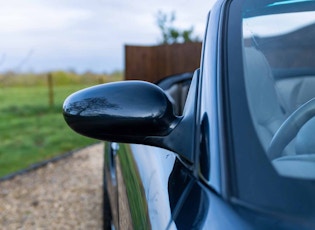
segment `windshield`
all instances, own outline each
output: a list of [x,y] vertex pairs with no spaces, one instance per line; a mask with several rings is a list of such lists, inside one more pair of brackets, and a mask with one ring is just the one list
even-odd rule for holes
[[314,1],[293,0],[270,2],[247,0],[242,7],[242,51],[246,96],[252,123],[259,141],[266,155],[278,174],[289,177],[315,180],[315,44],[314,40],[315,34],[315,6]]

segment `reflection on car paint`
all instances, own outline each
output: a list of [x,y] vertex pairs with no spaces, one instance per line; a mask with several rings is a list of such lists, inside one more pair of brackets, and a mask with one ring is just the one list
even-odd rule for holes
[[148,209],[143,187],[141,180],[139,176],[139,173],[128,145],[122,144],[120,147],[118,155],[124,180],[125,185],[128,198],[130,212],[134,229],[146,229],[146,226],[151,226],[150,221],[148,217]]
[[169,203],[168,190],[167,186],[170,175],[173,169],[175,158],[175,154],[167,150],[162,150],[158,148],[149,146],[139,145],[130,145],[134,159],[137,165],[142,165],[138,169],[144,187],[146,188],[145,193],[146,199],[148,203],[149,214],[151,223],[154,229],[165,229],[168,225],[171,218],[171,211]]

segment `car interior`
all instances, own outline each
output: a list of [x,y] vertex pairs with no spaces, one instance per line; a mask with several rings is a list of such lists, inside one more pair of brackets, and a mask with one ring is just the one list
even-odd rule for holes
[[313,42],[315,23],[314,12],[309,1],[291,1],[263,3],[259,6],[249,1],[243,12],[242,19],[243,58],[244,76],[247,100],[253,125],[256,131],[259,140],[267,156],[277,172],[284,176],[306,179],[315,179],[315,137],[314,133],[315,127],[315,47]]
[[157,85],[161,87],[164,91],[172,103],[174,107],[174,111],[175,115],[180,116],[182,115],[190,86],[193,75],[192,71],[187,73],[178,74],[171,76],[167,77],[158,82]]
[[[315,143],[314,139],[315,121],[314,115],[315,105],[315,72],[296,69],[292,72],[290,69],[278,71],[273,69],[263,52],[255,47],[244,47],[244,75],[248,102],[251,115],[254,126],[260,141],[268,157],[271,161],[278,173],[285,176],[302,178],[315,179]],[[302,113],[303,110],[307,111]]]

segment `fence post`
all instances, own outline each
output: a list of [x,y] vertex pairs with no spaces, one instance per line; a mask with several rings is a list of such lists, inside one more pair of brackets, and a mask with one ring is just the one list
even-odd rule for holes
[[49,72],[47,77],[48,83],[48,90],[49,96],[48,94],[49,98],[49,107],[52,109],[54,105],[54,97],[53,82],[52,74],[50,73]]

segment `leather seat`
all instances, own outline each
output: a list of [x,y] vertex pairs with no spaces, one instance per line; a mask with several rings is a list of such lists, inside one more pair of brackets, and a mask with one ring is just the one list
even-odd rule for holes
[[259,51],[254,48],[245,48],[244,51],[245,69],[244,67],[245,75],[245,81],[246,89],[250,112],[252,117],[254,126],[263,147],[266,152],[274,135],[283,122],[286,118],[281,107],[275,88],[275,84],[270,67],[264,55]]

